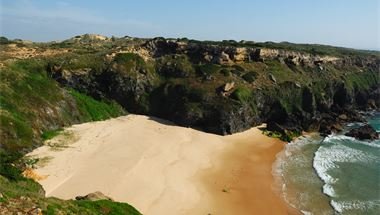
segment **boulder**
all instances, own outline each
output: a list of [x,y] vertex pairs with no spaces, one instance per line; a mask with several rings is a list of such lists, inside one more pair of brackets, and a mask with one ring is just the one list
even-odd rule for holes
[[43,213],[42,214],[42,209],[37,207],[34,207],[36,208],[31,208],[33,209],[29,210],[27,214],[30,215],[42,215]]
[[98,191],[96,191],[96,192],[88,194],[84,196],[78,196],[74,198],[77,200],[87,200],[91,201],[104,200],[109,200],[113,201],[113,199],[109,197]]
[[232,62],[228,54],[223,51],[222,51],[216,59],[216,63],[221,64],[228,64]]
[[223,91],[225,92],[228,92],[232,90],[232,88],[233,90],[235,86],[235,82],[230,82],[226,83],[223,87]]
[[347,120],[348,118],[346,114],[341,114],[340,116],[339,114],[339,119],[342,120]]
[[374,99],[369,99],[367,103],[367,106],[372,109],[377,109],[376,102]]
[[331,125],[330,130],[335,132],[339,132],[343,130],[343,127],[339,121],[337,121],[337,122]]
[[273,74],[270,74],[269,76],[270,80],[274,82],[275,83],[277,83],[277,81]]
[[357,128],[351,129],[348,133],[344,134],[347,136],[354,137],[357,139],[362,140],[370,140],[379,139],[379,135],[373,127],[367,124],[365,125]]

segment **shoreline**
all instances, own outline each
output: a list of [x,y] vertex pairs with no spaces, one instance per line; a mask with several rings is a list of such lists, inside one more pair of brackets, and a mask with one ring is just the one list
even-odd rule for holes
[[303,132],[300,136],[295,138],[290,142],[285,144],[282,150],[278,153],[276,155],[275,161],[273,162],[272,169],[272,173],[274,180],[275,187],[274,189],[277,194],[280,195],[283,200],[288,206],[299,214],[309,214],[309,211],[304,211],[297,207],[290,199],[294,199],[297,195],[297,191],[291,188],[287,187],[285,180],[284,166],[283,166],[288,158],[288,153],[292,154],[293,153],[288,151],[289,147],[294,147],[293,145],[300,141],[304,139],[310,138],[318,133],[314,132]]
[[[301,213],[287,203],[281,194],[276,188],[277,186],[275,176],[272,171],[275,162],[277,158],[276,155],[283,152],[284,148],[287,143],[280,140],[263,135],[261,130],[257,127],[254,127],[245,132],[235,134],[225,137],[229,140],[229,145],[223,153],[219,155],[217,161],[213,166],[198,173],[202,179],[201,184],[206,188],[209,201],[206,205],[207,208],[213,207],[210,214],[283,214],[297,215]],[[197,209],[195,214],[207,214],[205,209]],[[205,204],[199,204],[198,208],[205,207]]]
[[[132,205],[144,214],[237,214],[252,214],[253,212],[261,214],[301,214],[287,205],[284,199],[274,189],[274,176],[272,172],[272,166],[278,153],[284,149],[284,142],[266,136],[256,127],[244,132],[226,136],[210,134],[188,128],[179,127],[165,120],[137,115],[129,115],[105,121],[87,123],[73,126],[64,130],[74,135],[63,149],[55,150],[46,145],[35,150],[27,155],[43,158],[47,157],[49,161],[35,170],[36,174],[47,177],[39,181],[46,191],[46,196],[53,196],[65,199],[72,199],[79,195],[85,195],[96,191],[100,191],[117,201],[126,202]],[[52,140],[60,140],[60,135]]]

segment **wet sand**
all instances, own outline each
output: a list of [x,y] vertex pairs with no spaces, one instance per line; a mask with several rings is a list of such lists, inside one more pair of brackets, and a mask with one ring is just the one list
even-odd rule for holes
[[206,188],[205,197],[207,204],[201,203],[196,211],[201,211],[197,214],[275,214],[300,214],[297,210],[288,206],[280,196],[280,191],[276,190],[277,185],[272,174],[272,167],[278,153],[282,151],[285,143],[277,139],[267,137],[257,128],[253,128],[248,132],[244,132],[226,137],[230,145],[225,148],[224,152],[214,158],[215,162],[212,167],[199,172],[202,178],[201,183]]

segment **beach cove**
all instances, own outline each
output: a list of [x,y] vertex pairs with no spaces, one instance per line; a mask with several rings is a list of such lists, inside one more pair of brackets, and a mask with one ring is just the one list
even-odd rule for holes
[[[283,150],[285,143],[273,138],[267,137],[257,128],[253,128],[244,132],[226,136],[210,134],[189,128],[180,127],[162,119],[133,114],[104,121],[87,123],[73,126],[64,130],[63,134],[51,140],[50,144],[38,148],[26,156],[46,161],[33,171],[42,178],[38,181],[44,188],[47,196],[52,196],[70,200],[77,196],[99,191],[117,201],[130,203],[144,214],[300,214],[294,209],[290,208],[275,190],[275,183],[272,173],[272,166],[277,154]],[[58,149],[51,146],[63,139],[66,134],[66,142]]]

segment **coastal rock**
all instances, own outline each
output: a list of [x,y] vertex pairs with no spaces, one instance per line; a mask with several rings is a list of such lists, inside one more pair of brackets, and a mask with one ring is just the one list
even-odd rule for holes
[[228,54],[222,51],[218,57],[216,58],[216,62],[220,64],[228,64],[232,62]]
[[37,208],[34,208],[27,212],[29,213],[26,214],[31,215],[42,215],[43,214],[41,209],[36,207]]
[[339,114],[339,119],[343,120],[347,120],[348,118],[346,114],[341,114],[340,116]]
[[280,134],[285,134],[286,130],[287,129],[283,126],[278,124],[279,123],[274,122],[270,121],[272,122],[268,122],[266,128],[267,130],[282,133]]
[[108,200],[113,201],[113,199],[105,195],[99,191],[96,191],[96,192],[88,194],[84,196],[78,196],[74,198],[77,200],[87,200],[91,201],[104,200]]
[[272,74],[269,75],[270,80],[274,82],[275,83],[277,83],[277,81],[274,75]]
[[332,124],[330,128],[330,129],[336,133],[342,131],[343,129],[343,127],[341,123],[339,122],[335,122],[337,123]]
[[373,127],[367,124],[367,125],[362,126],[358,128],[355,128],[351,130],[347,133],[345,135],[347,136],[354,137],[360,140],[370,140],[379,139],[379,135]]
[[[241,106],[233,105],[225,106],[223,109],[219,108],[219,112],[218,115],[220,115],[219,124],[215,131],[217,131],[214,133],[219,133],[224,135],[231,134],[243,131],[257,124],[258,119],[256,115],[252,112],[252,110],[249,105],[245,104]],[[213,119],[216,120],[218,119]]]
[[235,86],[235,82],[228,82],[230,83],[226,83],[223,87],[223,91],[226,92],[228,92],[232,90],[232,88],[233,90]]
[[[228,40],[221,44],[161,38],[155,38],[143,41],[140,45],[136,45],[135,49],[146,51],[150,57],[148,61],[139,54],[126,52],[117,53],[99,68],[84,67],[75,69],[65,64],[56,63],[48,67],[48,74],[63,85],[98,99],[114,100],[131,113],[151,115],[167,119],[184,126],[192,126],[218,134],[231,133],[248,129],[254,124],[273,121],[288,130],[303,128],[304,130],[315,129],[327,135],[341,130],[342,122],[359,121],[354,112],[360,109],[379,107],[380,91],[376,79],[371,78],[374,72],[379,69],[380,61],[373,57],[361,57],[353,59],[349,57],[335,57],[292,50],[284,50],[254,47],[243,47]],[[352,84],[339,78],[322,82],[317,78],[303,81],[299,80],[284,80],[283,75],[277,75],[271,67],[270,61],[287,66],[289,70],[281,70],[285,73],[291,71],[298,72],[292,67],[296,66],[305,71],[318,71],[318,66],[323,66],[326,72],[329,63],[337,67],[337,72],[344,74],[343,69],[352,65],[364,66],[361,75],[371,83],[368,89],[352,89]],[[253,63],[258,65],[256,69],[247,68],[244,63]],[[229,96],[237,88],[236,97]],[[227,111],[230,106],[234,106],[233,110]],[[367,70],[369,74],[364,76]]]

